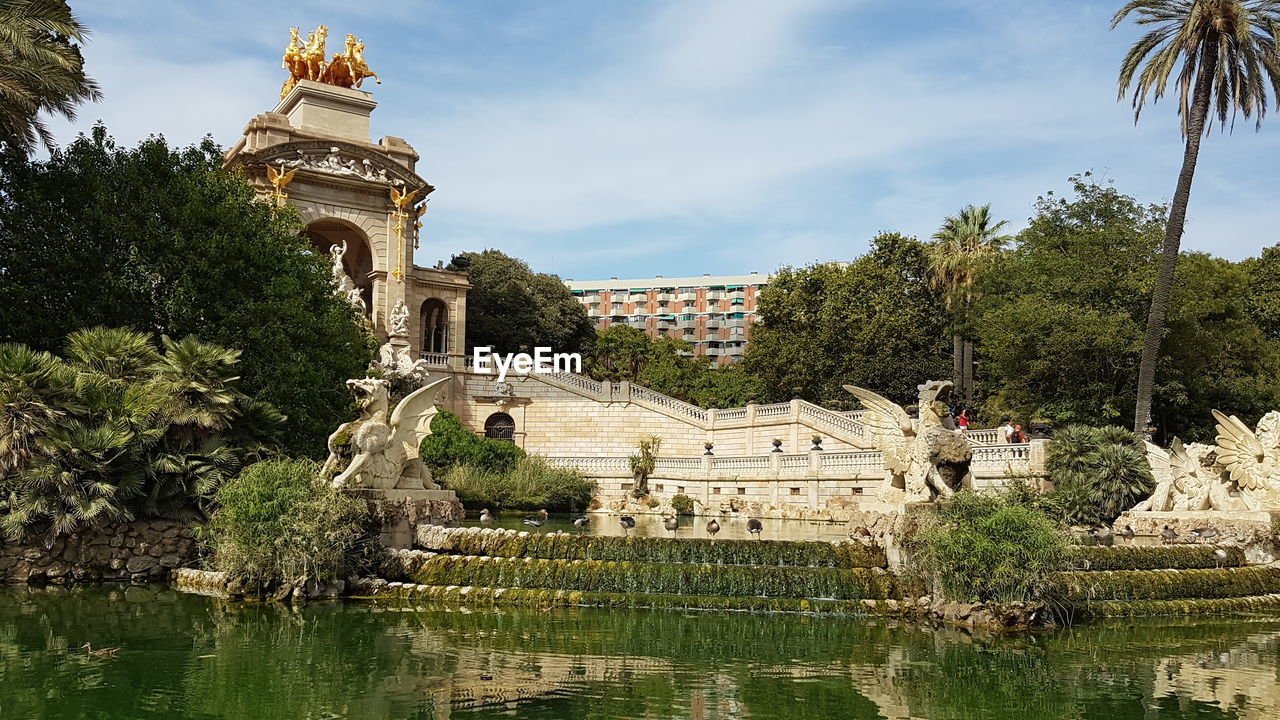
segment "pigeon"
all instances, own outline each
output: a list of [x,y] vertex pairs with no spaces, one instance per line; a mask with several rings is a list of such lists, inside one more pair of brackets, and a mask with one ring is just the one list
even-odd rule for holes
[[712,519],[707,522],[706,527],[706,532],[710,537],[714,538],[714,535],[720,531],[720,524],[714,519]]
[[1222,548],[1216,548],[1213,554],[1215,559],[1216,567],[1221,568],[1228,558],[1228,553]]
[[1135,536],[1135,532],[1131,525],[1125,525],[1117,534],[1126,539],[1127,540],[1131,539]]
[[619,522],[625,534],[636,526],[636,522],[633,516],[620,516]]
[[673,537],[679,526],[679,521],[677,516],[672,516],[664,518],[663,523],[665,529],[673,533]]
[[1189,534],[1201,540],[1211,540],[1217,537],[1219,533],[1216,529],[1209,527],[1204,527],[1191,530]]

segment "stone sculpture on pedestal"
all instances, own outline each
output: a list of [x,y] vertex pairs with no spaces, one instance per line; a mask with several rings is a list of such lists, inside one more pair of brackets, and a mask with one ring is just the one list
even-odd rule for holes
[[875,446],[884,455],[884,467],[891,475],[891,487],[880,493],[880,499],[887,502],[904,502],[931,501],[938,497],[949,497],[970,481],[971,446],[955,427],[946,403],[953,386],[949,381],[931,381],[919,386],[919,419],[914,419],[900,406],[872,391],[849,385],[843,386],[867,408],[860,421],[872,431]]
[[387,380],[367,378],[347,381],[360,409],[360,419],[341,425],[328,439],[330,455],[321,472],[328,472],[337,468],[343,458],[343,445],[349,443],[351,457],[348,466],[332,480],[334,487],[348,486],[381,489],[415,490],[438,489],[419,455],[420,444],[431,432],[430,423],[437,413],[435,402],[436,393],[447,378],[438,380],[411,393],[398,404],[388,420],[389,396]]

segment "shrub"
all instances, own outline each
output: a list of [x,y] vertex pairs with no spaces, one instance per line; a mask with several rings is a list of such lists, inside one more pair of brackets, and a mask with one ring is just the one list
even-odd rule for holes
[[345,578],[362,570],[371,562],[378,544],[365,531],[369,519],[366,504],[318,479],[319,467],[311,461],[273,460],[250,465],[239,477],[224,484],[215,495],[217,507],[207,527],[214,568],[261,587],[274,581]]
[[469,465],[474,469],[490,472],[507,472],[526,456],[524,450],[511,442],[478,436],[462,424],[457,415],[447,410],[440,410],[431,423],[432,434],[423,441],[421,448],[421,456],[425,464],[436,474],[442,474],[454,465]]
[[1008,602],[1037,599],[1049,585],[1050,573],[1063,567],[1067,544],[1065,535],[1054,521],[1036,507],[1025,505],[1007,496],[987,496],[964,490],[939,507],[937,520],[921,528],[909,546],[920,567],[938,582],[944,595],[956,601]]
[[679,515],[690,516],[694,514],[695,506],[695,502],[693,498],[684,494],[676,494],[671,501],[671,505],[674,511]]
[[1061,512],[1060,519],[1070,524],[1094,524],[1109,523],[1152,492],[1154,484],[1139,438],[1132,432],[1116,427],[1093,428],[1078,425],[1066,428],[1056,434],[1047,447],[1046,469],[1055,485],[1054,502]]
[[485,507],[498,510],[513,510],[532,511],[543,509],[553,512],[578,512],[586,509],[595,491],[595,483],[573,470],[553,467],[541,456],[524,456],[509,471],[501,472],[465,464],[455,465],[446,472],[442,479],[444,486],[455,491],[465,506],[470,509]]

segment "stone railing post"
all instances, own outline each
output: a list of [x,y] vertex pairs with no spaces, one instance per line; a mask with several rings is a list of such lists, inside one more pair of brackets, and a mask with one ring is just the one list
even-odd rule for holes
[[793,398],[790,402],[790,439],[791,447],[795,448],[799,448],[800,444],[800,437],[799,433],[800,427],[800,412],[801,400]]
[[630,382],[626,380],[619,381],[619,393],[621,401],[630,403]]
[[708,455],[703,455],[701,458],[701,468],[704,479],[709,479],[711,475],[711,469],[712,457]]
[[781,472],[781,459],[783,455],[782,453],[771,453],[768,455],[771,474],[776,478]]
[[756,416],[756,405],[753,401],[746,404],[746,422],[749,428],[755,426]]
[[[709,431],[715,429],[717,417],[717,408],[709,408],[707,411],[707,428]],[[709,436],[707,441],[712,441]]]
[[610,402],[612,397],[612,382],[607,379],[601,381],[601,396],[599,400],[606,403]]
[[808,455],[808,465],[809,473],[816,476],[820,475],[822,466],[822,452],[810,448]]

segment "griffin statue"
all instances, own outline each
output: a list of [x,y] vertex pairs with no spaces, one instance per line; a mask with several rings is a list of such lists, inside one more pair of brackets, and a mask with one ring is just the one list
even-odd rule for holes
[[1193,444],[1185,446],[1175,437],[1168,452],[1151,443],[1146,443],[1146,456],[1157,484],[1151,496],[1136,505],[1132,512],[1202,510],[1225,511],[1251,511],[1280,509],[1280,412],[1269,412],[1258,422],[1256,433],[1236,416],[1213,410],[1217,430],[1216,445]]
[[388,420],[389,396],[387,380],[366,378],[348,380],[347,385],[355,397],[361,413],[359,419],[340,426],[328,439],[329,457],[321,471],[326,473],[338,468],[344,455],[342,437],[348,438],[352,456],[349,465],[331,481],[336,488],[346,486],[408,490],[438,489],[420,458],[419,452],[421,441],[431,433],[430,425],[437,412],[435,397],[440,387],[448,378],[437,380],[410,393],[398,404]]
[[860,401],[866,410],[860,421],[872,431],[874,446],[884,455],[884,467],[891,475],[891,487],[880,494],[880,498],[888,502],[931,501],[938,497],[947,498],[970,481],[971,445],[956,429],[946,402],[954,385],[950,381],[931,381],[919,386],[919,419],[914,419],[900,406],[872,391],[849,385],[842,386]]

